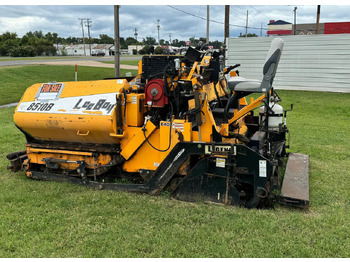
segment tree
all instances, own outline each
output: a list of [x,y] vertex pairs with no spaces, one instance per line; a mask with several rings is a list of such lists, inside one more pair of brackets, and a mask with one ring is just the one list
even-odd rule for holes
[[145,45],[156,45],[157,43],[156,39],[152,37],[146,37],[146,39],[143,39],[142,43]]
[[29,39],[30,38],[26,35],[24,35],[21,40],[21,44],[22,46],[27,45],[28,45]]
[[[248,32],[247,37],[257,37],[259,36],[254,33],[249,33]],[[244,35],[241,33],[240,33],[239,37],[246,37],[244,33]]]
[[191,37],[190,39],[189,37],[189,41],[190,41],[192,46],[197,46],[199,42],[199,40],[194,38],[195,37]]
[[107,36],[109,35],[104,34],[100,34],[99,36],[100,40],[99,43],[104,44],[114,44],[114,38]]
[[11,33],[8,31],[7,31],[1,35],[1,41],[2,41],[11,40],[9,39],[13,40],[17,38],[17,34],[15,33]]
[[186,44],[186,42],[182,40],[181,41],[177,39],[174,39],[172,42],[172,46],[179,47],[187,45]]
[[58,46],[58,40],[57,42],[58,38],[58,34],[57,33],[53,33],[52,35],[53,39],[53,42],[57,44]]
[[33,38],[34,36],[33,32],[30,31],[25,34],[30,38]]
[[40,38],[43,38],[43,34],[42,30],[38,31],[37,30],[33,33],[34,37]]
[[49,41],[53,41],[53,37],[51,33],[52,32],[49,32],[45,34],[45,38]]
[[128,49],[128,47],[124,38],[122,37],[120,37],[120,48],[123,49]]
[[155,54],[163,54],[164,49],[162,47],[158,46],[155,48]]
[[138,44],[138,42],[135,38],[131,37],[127,37],[125,41],[125,42],[127,46],[130,45],[134,45]]
[[210,40],[209,42],[209,46],[213,46],[214,49],[220,49],[223,44],[223,42],[217,41],[218,40],[211,42]]
[[160,39],[159,41],[159,45],[164,45],[165,44],[165,40],[164,39]]

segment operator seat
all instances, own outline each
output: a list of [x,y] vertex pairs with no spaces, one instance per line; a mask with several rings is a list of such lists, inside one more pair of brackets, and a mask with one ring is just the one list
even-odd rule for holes
[[262,93],[269,92],[272,86],[273,81],[276,73],[278,64],[280,59],[284,44],[282,38],[275,38],[271,43],[269,51],[267,55],[265,63],[263,69],[263,77],[262,81],[246,79],[242,77],[228,77],[227,81],[227,85],[230,90],[235,93],[228,100],[224,110],[223,119],[226,123],[231,117],[229,112],[232,104],[234,108],[238,108],[238,103],[240,99],[252,93]]
[[271,43],[269,51],[267,55],[263,69],[263,77],[262,81],[246,79],[242,77],[228,77],[227,81],[228,87],[231,91],[238,92],[258,93],[265,92],[269,91],[271,89],[272,85],[276,72],[283,48],[284,44],[282,38],[275,38]]

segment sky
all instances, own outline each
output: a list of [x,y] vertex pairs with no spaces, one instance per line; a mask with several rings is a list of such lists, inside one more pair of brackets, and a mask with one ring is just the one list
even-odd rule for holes
[[[17,33],[20,38],[28,31],[42,30],[44,34],[48,32],[56,32],[61,37],[82,37],[82,28],[79,18],[88,18],[92,20],[91,37],[98,38],[100,34],[106,34],[114,38],[114,10],[113,5],[0,5],[0,34],[7,31]],[[157,20],[160,19],[160,39],[171,40],[175,39],[187,40],[191,37],[197,38],[206,36],[206,23],[207,9],[206,5],[172,5],[167,5],[121,5],[120,12],[120,37],[134,37],[134,29],[137,28],[138,40],[151,36],[158,40]],[[230,37],[237,37],[240,33],[245,34],[246,17],[248,9],[248,33],[260,34],[262,26],[262,36],[266,35],[268,20],[283,20],[294,23],[294,7],[297,7],[296,15],[298,23],[316,23],[317,5],[230,5]],[[210,18],[209,35],[210,41],[224,41],[224,5],[210,5]],[[350,5],[321,5],[320,22],[333,22],[350,21]],[[88,27],[84,27],[86,36]]]

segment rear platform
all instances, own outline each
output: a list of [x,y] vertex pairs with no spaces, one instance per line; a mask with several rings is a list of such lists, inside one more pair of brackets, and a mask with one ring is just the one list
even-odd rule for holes
[[305,208],[309,208],[309,156],[304,154],[290,153],[288,159],[281,191],[281,203],[297,207]]

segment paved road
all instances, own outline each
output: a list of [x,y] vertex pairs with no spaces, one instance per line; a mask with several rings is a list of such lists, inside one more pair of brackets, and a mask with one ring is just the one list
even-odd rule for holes
[[[97,61],[113,61],[115,57],[74,57],[74,56],[69,58],[61,59],[58,56],[57,59],[49,59],[35,60],[37,59],[29,60],[21,60],[3,61],[2,62],[0,58],[0,67],[3,66],[27,65],[29,64],[45,62],[64,61],[78,61],[76,60],[83,61],[92,61],[90,60]],[[121,56],[120,59],[121,61],[132,60],[139,60],[143,57],[141,56],[129,56],[125,57]]]
[[[33,62],[29,64],[36,65],[34,64],[39,65],[37,64],[44,65],[69,65],[73,66],[75,65],[82,66],[99,67],[110,68],[114,68],[114,64],[104,63],[98,61],[92,60],[70,60],[66,61],[62,60],[58,61],[54,60],[50,60],[50,61],[37,62]],[[120,67],[122,69],[137,70],[138,68],[138,66],[128,65],[121,64]]]

